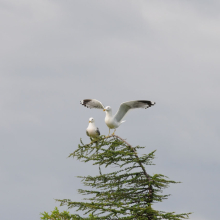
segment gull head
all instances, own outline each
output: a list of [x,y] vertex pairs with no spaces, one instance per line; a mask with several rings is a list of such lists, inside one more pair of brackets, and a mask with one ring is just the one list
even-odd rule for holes
[[90,117],[92,118],[89,118],[89,123],[94,123],[95,122],[94,118]]
[[108,106],[104,109],[102,110],[108,112],[111,111],[111,108],[112,107]]

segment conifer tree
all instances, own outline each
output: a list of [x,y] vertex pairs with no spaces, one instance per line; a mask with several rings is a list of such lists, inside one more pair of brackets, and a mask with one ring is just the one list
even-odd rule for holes
[[[113,135],[108,137],[102,136],[88,144],[83,144],[82,140],[77,149],[68,156],[78,159],[83,162],[88,162],[92,161],[94,166],[95,164],[99,170],[99,175],[93,176],[80,176],[84,185],[89,187],[91,189],[78,189],[79,193],[83,195],[88,195],[88,198],[85,198],[85,202],[72,201],[68,199],[58,200],[61,205],[65,205],[69,208],[76,208],[76,211],[80,211],[84,213],[84,216],[76,215],[70,215],[65,219],[83,219],[114,220],[118,219],[143,220],[163,220],[161,219],[175,220],[188,219],[190,213],[175,214],[174,212],[167,212],[155,210],[152,205],[157,202],[161,202],[169,196],[161,194],[163,189],[167,188],[170,183],[177,183],[177,182],[170,180],[165,176],[161,174],[150,175],[145,168],[149,165],[152,165],[155,151],[141,156],[138,155],[137,150],[144,147],[137,146],[133,147],[126,141],[116,135]],[[113,172],[105,172],[105,168],[110,166],[113,170]]]

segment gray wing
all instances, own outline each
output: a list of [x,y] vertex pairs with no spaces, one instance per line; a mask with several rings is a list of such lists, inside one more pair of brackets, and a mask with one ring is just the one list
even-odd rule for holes
[[97,128],[96,132],[98,135],[99,137],[100,133],[99,128]]
[[156,104],[157,103],[145,100],[134,100],[136,101],[131,101],[125,102],[121,104],[118,111],[115,115],[114,118],[119,122],[123,119],[126,114],[130,109],[143,108],[147,109],[148,107],[152,107],[151,106]]
[[87,130],[86,131],[87,136],[89,136],[89,134]]
[[103,104],[99,101],[95,99],[83,99],[85,100],[81,100],[80,103],[81,104],[86,107],[91,109],[92,108],[103,109],[105,108]]

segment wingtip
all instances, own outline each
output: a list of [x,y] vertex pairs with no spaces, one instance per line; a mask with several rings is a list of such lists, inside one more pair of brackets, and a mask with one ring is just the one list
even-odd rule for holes
[[86,107],[86,103],[85,105],[84,100],[82,100],[81,99],[80,104]]

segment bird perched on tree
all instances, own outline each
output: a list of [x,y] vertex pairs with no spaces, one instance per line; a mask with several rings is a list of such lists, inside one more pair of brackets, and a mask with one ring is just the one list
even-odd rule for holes
[[106,112],[105,122],[106,124],[109,128],[109,135],[110,133],[110,129],[115,129],[112,135],[114,135],[116,128],[118,128],[124,121],[122,121],[122,120],[129,110],[139,108],[144,108],[146,109],[156,104],[157,103],[146,100],[137,100],[125,102],[121,104],[116,114],[114,115],[112,114],[112,110],[110,106],[104,107],[104,105],[99,101],[95,99],[85,99],[79,102],[86,107],[91,109],[92,108],[102,109],[102,110]]
[[96,137],[100,136],[100,132],[98,128],[96,127],[94,118],[89,118],[89,124],[86,130],[87,137],[88,135],[92,140],[92,138],[96,138]]

